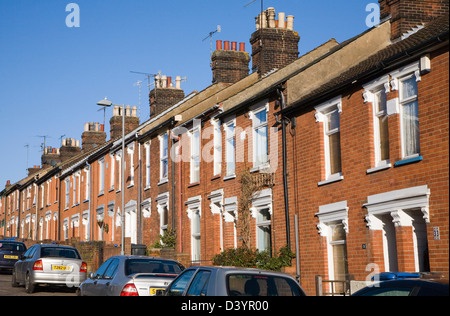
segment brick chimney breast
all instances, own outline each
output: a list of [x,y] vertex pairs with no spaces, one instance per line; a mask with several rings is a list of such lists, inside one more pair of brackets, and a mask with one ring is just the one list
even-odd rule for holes
[[106,142],[106,138],[107,136],[105,131],[104,130],[104,126],[103,124],[95,123],[86,123],[84,129],[84,131],[82,135],[82,151],[84,152],[100,146],[104,144]]
[[249,75],[249,68],[250,56],[245,50],[245,43],[240,43],[239,47],[239,51],[237,51],[237,42],[232,42],[231,49],[229,51],[229,42],[225,41],[225,49],[222,49],[222,41],[217,41],[216,46],[216,51],[212,55],[211,59],[212,61],[213,83],[236,83]]
[[379,0],[381,14],[380,18],[382,20],[390,17],[391,25],[391,39],[394,40],[399,39],[404,34],[418,26],[431,21],[441,16],[448,15],[449,13],[449,0]]
[[[110,121],[110,133],[111,139],[114,139],[122,137],[122,106],[115,106],[113,110],[113,115]],[[140,125],[140,120],[137,116],[137,107],[126,106],[125,113],[125,134],[129,133],[136,129]]]
[[270,8],[256,18],[256,32],[253,33],[250,40],[252,47],[252,72],[258,72],[261,76],[275,69],[280,69],[284,67],[298,59],[299,51],[299,46],[300,36],[294,30],[294,17],[290,15],[286,17],[285,13],[278,13],[278,20],[276,20],[275,8]]
[[181,77],[176,77],[176,83],[174,87],[172,83],[171,77],[157,75],[155,78],[155,87],[149,94],[150,112],[150,116],[153,117],[163,112],[172,106],[183,100],[185,96],[184,92],[181,88]]

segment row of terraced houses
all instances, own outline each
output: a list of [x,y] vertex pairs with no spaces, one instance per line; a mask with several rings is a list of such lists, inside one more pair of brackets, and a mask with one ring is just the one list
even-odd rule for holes
[[[299,57],[299,35],[295,30],[293,17],[270,8],[256,18],[256,30],[250,37],[251,53],[247,53],[244,43],[219,41],[211,59],[213,83],[205,89],[185,95],[179,77],[157,76],[150,96],[151,119],[140,124],[135,107],[113,107],[109,140],[103,124],[86,123],[80,140],[64,139],[60,148],[44,148],[40,167],[30,168],[28,177],[15,183],[8,182],[0,195],[0,235],[39,241],[60,241],[75,237],[83,241],[103,241],[120,246],[122,232],[134,244],[152,245],[161,241],[161,237],[175,230],[175,252],[195,263],[209,263],[212,257],[225,249],[247,246],[274,254],[287,245],[297,255],[290,270],[298,276],[303,287],[311,294],[315,293],[317,274],[328,280],[365,280],[370,271],[392,271],[449,273],[449,45],[448,0],[380,0],[381,24],[342,43],[333,39]],[[243,204],[249,206],[249,237],[244,236]],[[252,187],[257,188],[249,197],[242,176],[250,174]],[[125,147],[122,151],[122,120],[124,114],[126,131]],[[125,198],[122,209],[122,183]]]

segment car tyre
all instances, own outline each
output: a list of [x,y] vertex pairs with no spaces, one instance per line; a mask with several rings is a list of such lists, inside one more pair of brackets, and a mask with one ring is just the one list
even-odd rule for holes
[[27,273],[25,281],[25,289],[28,294],[31,294],[35,292],[36,285],[35,284],[31,282],[31,278],[29,273]]
[[18,287],[19,287],[19,283],[17,282],[15,269],[13,269],[12,273],[12,277],[11,286],[15,288]]

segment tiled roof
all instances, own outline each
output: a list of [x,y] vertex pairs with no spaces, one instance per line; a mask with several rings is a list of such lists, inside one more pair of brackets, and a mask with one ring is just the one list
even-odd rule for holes
[[427,24],[427,25],[405,39],[388,46],[388,47],[371,56],[357,65],[351,68],[337,77],[331,80],[304,96],[291,106],[292,110],[311,100],[323,95],[332,90],[345,87],[362,75],[368,75],[373,72],[383,69],[386,63],[390,60],[403,54],[436,38],[441,37],[441,40],[448,40],[449,26],[449,16],[444,16]]

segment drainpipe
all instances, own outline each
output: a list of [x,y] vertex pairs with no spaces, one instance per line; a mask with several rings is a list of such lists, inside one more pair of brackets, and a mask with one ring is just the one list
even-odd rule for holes
[[[291,250],[290,233],[289,205],[288,189],[287,168],[287,159],[286,136],[286,124],[288,124],[287,120],[283,116],[279,122],[277,118],[277,123],[281,123],[282,129],[282,148],[283,170],[283,180],[284,192],[285,214],[286,235],[287,243],[287,247]],[[283,93],[283,89],[281,86],[277,88],[277,93],[281,101],[281,110],[285,109],[285,98]]]

